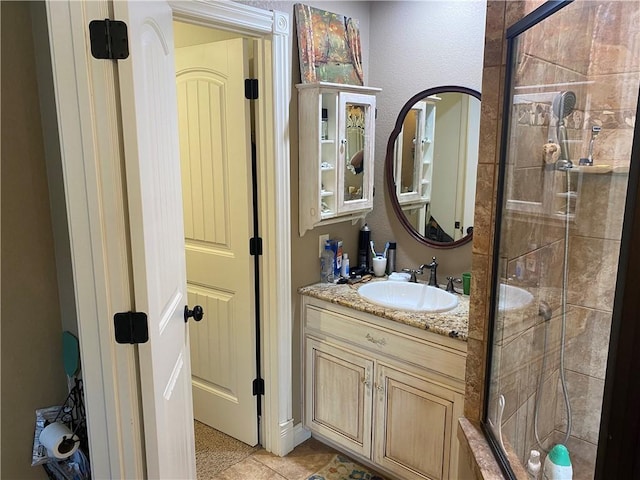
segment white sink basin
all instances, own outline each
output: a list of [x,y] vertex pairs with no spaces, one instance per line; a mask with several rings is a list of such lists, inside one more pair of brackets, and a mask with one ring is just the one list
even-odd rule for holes
[[533,295],[529,292],[521,288],[504,284],[500,284],[498,311],[508,311],[518,309],[526,306],[533,301]]
[[450,310],[454,308],[458,305],[458,300],[457,296],[439,288],[423,284],[415,283],[391,281],[381,281],[379,282],[372,282],[361,286],[358,290],[358,294],[366,300],[372,303],[386,307],[417,312],[442,312]]

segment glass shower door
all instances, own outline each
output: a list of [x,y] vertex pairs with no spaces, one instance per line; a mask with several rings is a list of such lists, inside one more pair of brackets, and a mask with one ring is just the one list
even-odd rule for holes
[[543,463],[548,452],[557,445],[568,450],[575,478],[593,478],[594,473],[625,207],[640,85],[640,13],[636,2],[605,2],[587,1],[538,10],[509,30],[510,49],[496,234],[497,242],[494,252],[494,301],[489,390],[484,421],[501,451],[526,466],[532,450],[540,451]]

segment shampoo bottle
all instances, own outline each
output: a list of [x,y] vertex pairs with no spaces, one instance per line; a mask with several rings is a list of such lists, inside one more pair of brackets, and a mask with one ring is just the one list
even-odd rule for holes
[[543,473],[543,479],[548,480],[572,480],[572,466],[567,448],[561,444],[556,444],[549,452],[544,462]]
[[540,452],[537,450],[531,450],[526,469],[530,480],[539,480],[540,478],[541,465],[540,458]]

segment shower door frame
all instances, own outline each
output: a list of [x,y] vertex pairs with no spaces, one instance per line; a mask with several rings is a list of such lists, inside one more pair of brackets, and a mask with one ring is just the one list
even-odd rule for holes
[[[640,188],[640,122],[636,120],[633,139],[615,293],[598,443],[597,448],[595,479],[622,478],[635,478],[634,473],[640,477],[640,411],[637,407],[640,403],[640,352],[640,325],[636,326],[636,319],[640,310],[640,296],[636,282],[626,282],[627,278],[640,280],[640,248],[633,249],[632,245],[640,245],[640,207]],[[506,53],[507,65],[505,77],[504,95],[494,233],[494,239],[500,239],[503,208],[507,157],[511,112],[511,89],[513,81],[513,65],[516,42],[518,36],[573,2],[573,0],[553,0],[545,3],[506,30],[507,49]],[[516,476],[505,453],[488,423],[490,383],[493,349],[495,320],[498,306],[499,242],[494,240],[490,294],[490,311],[485,372],[486,376],[481,427],[503,473],[509,480],[516,480]],[[636,110],[636,119],[640,110],[640,94]]]

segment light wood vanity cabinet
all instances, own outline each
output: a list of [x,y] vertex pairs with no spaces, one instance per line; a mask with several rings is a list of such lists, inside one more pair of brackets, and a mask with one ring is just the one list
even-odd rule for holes
[[304,409],[305,426],[318,436],[384,472],[401,479],[457,479],[458,445],[455,430],[457,419],[462,416],[466,343],[303,295],[302,303],[304,324]]

